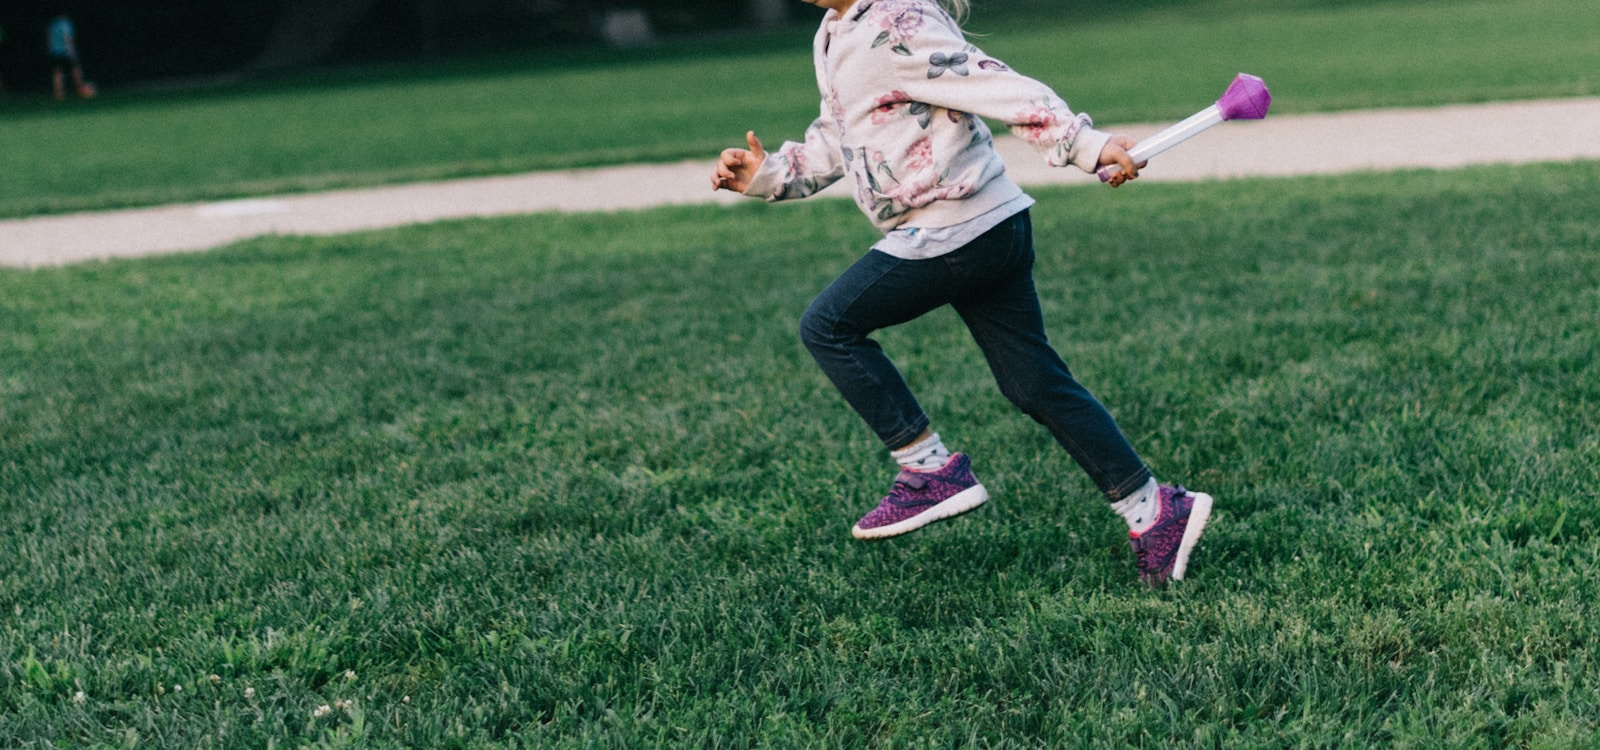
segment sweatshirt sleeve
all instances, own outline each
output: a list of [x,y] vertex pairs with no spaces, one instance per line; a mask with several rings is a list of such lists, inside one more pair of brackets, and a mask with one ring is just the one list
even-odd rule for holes
[[[942,13],[923,11],[926,17],[917,32],[888,50],[896,78],[910,99],[952,111],[970,113],[1002,123],[1014,134],[1029,144],[1052,166],[1074,165],[1088,173],[1096,170],[1100,153],[1111,134],[1093,129],[1089,115],[1074,113],[1065,101],[1044,84],[1019,73],[967,42],[952,20]],[[879,2],[868,12],[901,13],[923,5],[919,3]]]
[[744,193],[749,196],[760,197],[770,202],[807,197],[821,191],[845,175],[839,140],[832,117],[824,101],[822,115],[808,127],[803,142],[786,142],[778,149],[770,152]]

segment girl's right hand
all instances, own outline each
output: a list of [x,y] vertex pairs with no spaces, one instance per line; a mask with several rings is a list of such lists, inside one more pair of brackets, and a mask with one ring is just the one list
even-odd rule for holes
[[1098,160],[1097,168],[1115,165],[1121,169],[1112,176],[1108,184],[1114,188],[1138,177],[1139,170],[1145,166],[1147,162],[1135,164],[1128,152],[1137,144],[1130,136],[1120,135],[1113,135],[1103,148]]
[[713,190],[724,189],[742,193],[746,189],[766,158],[766,153],[753,131],[748,131],[746,136],[749,149],[730,148],[723,151],[711,178]]

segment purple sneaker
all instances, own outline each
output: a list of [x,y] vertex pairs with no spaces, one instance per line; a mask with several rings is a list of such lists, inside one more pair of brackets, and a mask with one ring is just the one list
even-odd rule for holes
[[1135,552],[1141,580],[1152,587],[1162,588],[1171,580],[1182,580],[1189,557],[1204,529],[1212,509],[1213,499],[1209,494],[1189,492],[1182,487],[1160,486],[1159,491],[1159,511],[1156,523],[1141,534],[1130,533],[1130,544]]
[[971,510],[988,501],[988,492],[976,479],[971,469],[970,459],[965,454],[955,453],[942,468],[929,472],[916,472],[902,469],[896,478],[891,492],[878,506],[859,521],[851,531],[856,539],[882,539],[908,533],[932,522],[956,516]]

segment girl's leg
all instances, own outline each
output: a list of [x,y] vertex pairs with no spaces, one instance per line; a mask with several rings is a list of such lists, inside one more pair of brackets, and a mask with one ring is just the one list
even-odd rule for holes
[[991,267],[1008,274],[971,287],[974,291],[953,301],[987,358],[1004,394],[1025,412],[1047,427],[1129,522],[1130,540],[1141,580],[1156,588],[1183,577],[1191,554],[1207,524],[1213,504],[1211,495],[1156,484],[1105,408],[1072,377],[1064,362],[1048,343],[1031,271],[1033,259],[1031,224],[1025,212],[950,257],[951,263],[967,275],[983,274]]
[[[936,436],[926,432],[930,422],[897,370],[869,335],[879,329],[906,322],[947,303],[950,284],[940,282],[946,270],[935,261],[906,261],[878,252],[870,252],[824,291],[808,309],[801,321],[802,338],[822,369],[903,466],[889,494],[851,529],[857,539],[884,539],[913,531],[933,522],[969,512],[989,499],[986,490],[972,473],[970,458],[958,453],[950,456]],[[940,456],[929,455],[927,463],[907,464],[931,443],[939,443]]]
[[974,277],[970,292],[952,301],[984,354],[1003,394],[1025,413],[1046,427],[1108,498],[1117,501],[1146,486],[1152,475],[1103,405],[1072,376],[1066,364],[1048,342],[1032,274],[1033,254],[1031,224],[1026,211],[948,257],[956,273]]
[[947,303],[928,274],[937,270],[924,261],[906,261],[873,250],[856,262],[818,296],[801,317],[801,338],[819,366],[849,403],[890,450],[902,448],[912,443],[929,428],[929,420],[897,369],[870,335],[877,330],[909,321]]

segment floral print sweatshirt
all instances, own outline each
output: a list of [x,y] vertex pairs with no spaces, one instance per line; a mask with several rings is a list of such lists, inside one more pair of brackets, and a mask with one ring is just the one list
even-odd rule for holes
[[999,121],[1037,150],[1051,166],[1073,165],[1091,173],[1110,134],[1094,130],[1088,115],[1076,114],[1048,86],[1020,74],[967,42],[956,22],[932,0],[858,0],[844,15],[829,9],[814,40],[814,63],[822,99],[820,116],[807,129],[804,142],[787,142],[769,155],[744,193],[774,201],[810,196],[848,174],[854,179],[854,199],[882,233],[901,227],[940,228],[967,222],[1023,194],[1007,176],[983,117]]

